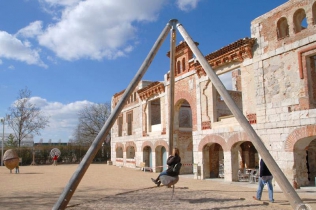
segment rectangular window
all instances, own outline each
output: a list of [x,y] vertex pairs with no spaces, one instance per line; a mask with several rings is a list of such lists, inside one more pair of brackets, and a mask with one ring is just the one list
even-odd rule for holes
[[122,136],[122,132],[123,118],[121,115],[119,118],[118,116],[118,135],[119,137]]
[[127,114],[127,135],[132,135],[132,127],[133,117],[132,113],[133,112]]
[[310,67],[311,65],[310,73],[310,79],[311,77],[310,81],[311,97],[312,99],[311,100],[314,105],[316,104],[316,80],[315,82],[316,74],[316,70],[315,66],[316,62],[316,57],[315,55],[310,57]]
[[151,116],[151,125],[153,125],[160,124],[161,122],[161,112],[160,99],[156,99],[156,100],[151,101],[150,109],[152,110],[150,110]]
[[[241,111],[242,109],[242,94],[241,77],[241,73],[240,69],[234,69],[234,70],[224,73],[218,76],[224,85],[227,91],[236,104]],[[216,101],[214,102],[216,106],[216,113],[217,119],[213,119],[216,121],[220,121],[223,119],[234,117],[230,110],[227,106],[223,99],[217,91],[216,92]]]

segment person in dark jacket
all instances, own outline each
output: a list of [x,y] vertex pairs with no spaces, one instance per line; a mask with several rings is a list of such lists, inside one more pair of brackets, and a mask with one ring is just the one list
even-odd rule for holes
[[265,164],[263,160],[264,159],[261,159],[260,164],[260,172],[259,176],[260,176],[258,183],[258,186],[257,195],[252,197],[256,200],[261,200],[262,192],[265,184],[269,185],[268,186],[268,190],[269,198],[270,202],[274,203],[273,194],[273,188],[272,181],[273,177],[267,166]]
[[151,178],[152,181],[159,186],[160,186],[161,182],[159,178],[159,177],[163,175],[174,176],[178,176],[179,174],[179,172],[174,172],[173,169],[176,164],[181,162],[181,157],[179,155],[179,150],[178,148],[174,148],[172,153],[173,154],[168,157],[167,161],[168,169],[160,173],[158,177],[155,179]]

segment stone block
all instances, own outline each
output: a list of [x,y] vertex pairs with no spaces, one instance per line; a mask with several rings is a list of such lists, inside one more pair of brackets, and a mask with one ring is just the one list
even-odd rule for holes
[[278,114],[271,114],[269,115],[268,116],[269,122],[279,122],[280,120],[280,115]]
[[300,120],[300,125],[309,125],[314,123],[312,123],[313,121],[309,118],[305,118]]
[[276,55],[276,51],[274,50],[270,50],[272,51],[268,52],[268,57],[272,57]]
[[316,40],[316,34],[308,37],[309,38],[309,42],[315,42]]
[[279,122],[275,122],[277,123],[277,127],[284,127],[286,125],[285,121],[277,121]]
[[290,51],[291,49],[292,51],[292,45],[290,44],[286,44],[288,45],[284,45],[285,51],[286,52]]
[[276,52],[276,55],[284,53],[284,47],[283,46],[279,48],[277,48],[275,52]]
[[292,49],[295,49],[299,47],[299,41],[296,41],[292,43]]
[[308,113],[309,117],[316,117],[316,109],[312,109],[308,110],[309,112]]
[[307,45],[309,42],[309,38],[307,37],[305,38],[300,40],[300,44],[299,42],[300,46],[302,46]]

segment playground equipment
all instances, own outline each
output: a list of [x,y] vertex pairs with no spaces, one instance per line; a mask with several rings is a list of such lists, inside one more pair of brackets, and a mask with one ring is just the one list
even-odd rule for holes
[[[101,147],[104,140],[109,133],[112,127],[128,99],[150,65],[156,54],[166,37],[169,30],[171,33],[170,46],[170,89],[169,96],[170,104],[174,104],[174,73],[175,65],[174,60],[176,36],[175,33],[175,28],[177,28],[179,32],[187,43],[201,65],[214,86],[228,107],[249,137],[249,138],[269,168],[291,205],[293,209],[296,209],[299,205],[300,209],[306,208],[302,201],[269,152],[257,134],[241,111],[230,96],[223,84],[211,67],[194,42],[185,30],[183,26],[175,19],[170,20],[161,33],[138,71],[126,89],[119,102],[111,114],[98,135],[93,142],[86,154],[57,201],[53,207],[54,210],[61,209],[65,209],[85,173],[97,152]],[[169,132],[169,153],[173,147],[173,132]],[[173,131],[173,117],[170,117],[169,131]],[[175,116],[174,115],[173,106],[169,106],[169,116]]]
[[50,156],[53,158],[56,154],[58,157],[61,155],[61,151],[57,148],[53,148],[50,152]]
[[4,164],[10,171],[18,166],[19,166],[19,159],[18,155],[16,151],[12,149],[7,150],[4,154],[3,158],[4,162]]

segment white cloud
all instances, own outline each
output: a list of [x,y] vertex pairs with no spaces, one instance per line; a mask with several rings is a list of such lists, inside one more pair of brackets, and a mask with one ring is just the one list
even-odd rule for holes
[[42,21],[37,21],[30,23],[28,26],[21,29],[17,32],[16,36],[20,36],[28,38],[32,38],[41,34],[42,32]]
[[70,6],[78,4],[78,2],[82,1],[80,0],[41,0],[46,3],[50,6]]
[[16,68],[12,65],[11,64],[8,68],[12,70],[14,70]]
[[64,142],[68,142],[69,138],[71,137],[75,127],[77,126],[78,120],[78,112],[85,106],[93,103],[85,100],[83,101],[77,101],[69,104],[65,104],[58,102],[50,102],[45,99],[38,97],[31,97],[29,102],[34,104],[42,110],[45,115],[50,117],[49,121],[49,127],[47,127],[41,131],[42,136],[36,136],[37,139],[43,139],[45,142],[52,138],[52,142],[57,142],[60,138]]
[[191,10],[196,8],[198,3],[201,0],[177,0],[177,2],[176,3],[180,10],[187,11]]
[[31,64],[38,65],[44,67],[48,67],[41,60],[39,54],[39,50],[35,50],[30,48],[30,43],[28,42],[23,43],[23,42],[12,35],[4,31],[0,31],[0,49],[1,49],[0,53],[0,57],[8,59],[18,60],[19,61],[26,62],[27,64]]
[[47,56],[47,58],[46,56],[47,60],[51,61],[52,63],[57,64],[58,63],[56,59],[55,58],[51,56]]
[[[166,0],[135,0],[131,1],[111,0],[91,0],[89,1],[80,1],[77,5],[65,8],[59,22],[51,25],[45,30],[43,34],[38,36],[39,43],[55,52],[58,57],[67,60],[76,60],[82,58],[94,59],[99,60],[104,58],[111,59],[115,59],[116,57],[123,56],[132,49],[129,42],[135,41],[137,29],[133,22],[146,21],[153,21],[157,18],[158,12],[162,7]],[[57,4],[57,1],[49,0],[45,1]],[[64,3],[69,2],[64,0]]]

